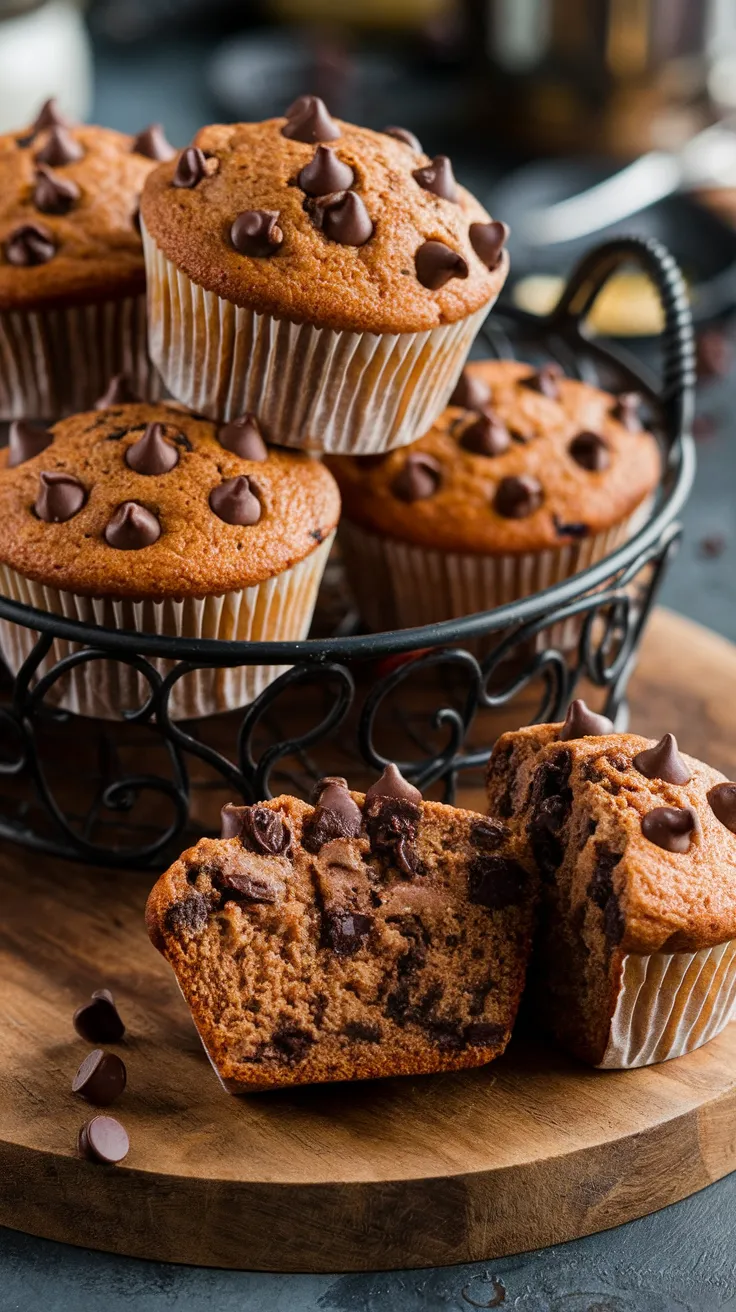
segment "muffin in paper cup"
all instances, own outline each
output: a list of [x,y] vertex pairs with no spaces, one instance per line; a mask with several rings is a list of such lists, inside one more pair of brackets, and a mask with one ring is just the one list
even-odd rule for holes
[[[374,630],[419,626],[493,609],[534,594],[598,562],[639,529],[646,520],[661,471],[657,441],[638,424],[636,397],[617,398],[589,385],[562,377],[551,367],[537,371],[513,361],[485,361],[466,366],[450,405],[430,431],[409,447],[370,462],[335,458],[328,462],[340,485],[344,508],[340,534],[349,581],[365,623]],[[582,621],[576,617],[540,634],[540,641],[571,647],[578,638]]]
[[148,288],[150,352],[168,390],[183,403],[221,421],[251,409],[257,413],[267,436],[280,444],[342,454],[375,454],[410,442],[433,422],[447,402],[480,324],[499,294],[508,270],[505,224],[492,220],[473,197],[456,183],[448,157],[429,159],[409,137],[369,131],[332,119],[318,97],[301,97],[283,118],[257,123],[205,127],[176,162],[162,164],[146,183],[141,208]]
[[[146,634],[245,641],[290,641],[306,638],[339,514],[339,496],[333,478],[321,464],[302,454],[267,448],[252,416],[220,428],[177,407],[137,403],[76,415],[47,430],[16,424],[0,470],[0,593],[24,604],[85,623]],[[46,700],[81,715],[115,720],[144,704],[151,686],[141,673],[119,661],[95,660],[77,665],[50,688]],[[191,672],[174,683],[167,710],[174,719],[196,718],[248,705],[285,667],[244,665]],[[32,649],[37,633],[2,620],[0,646],[11,672],[17,671]],[[35,678],[78,648],[65,640],[55,639]],[[156,657],[149,663],[163,677],[172,663]]]
[[628,1069],[680,1057],[718,1035],[736,1013],[736,785],[705,764],[681,753],[671,733],[656,742],[631,734],[614,734],[610,721],[589,711],[583,702],[574,702],[564,724],[535,726],[503,735],[494,748],[488,770],[489,810],[526,836],[542,880],[543,902],[532,985],[532,1009],[570,1052],[600,1069]]
[[51,419],[90,407],[103,393],[112,375],[125,374],[132,392],[149,398],[159,394],[159,379],[148,358],[144,261],[137,214],[140,194],[145,178],[155,165],[175,154],[157,124],[133,137],[109,129],[66,123],[53,102],[47,102],[32,127],[0,136],[0,419]]

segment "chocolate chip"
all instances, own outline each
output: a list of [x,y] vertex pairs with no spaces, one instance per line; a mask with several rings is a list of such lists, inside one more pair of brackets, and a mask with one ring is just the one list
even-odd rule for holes
[[102,989],[93,992],[90,1001],[75,1009],[72,1022],[75,1030],[80,1037],[91,1043],[118,1043],[125,1033],[125,1026],[119,1014],[110,990]]
[[279,813],[263,805],[237,807],[226,804],[221,813],[223,838],[239,837],[244,847],[253,852],[268,855],[287,855],[291,846],[292,836],[289,828]]
[[91,1119],[79,1132],[78,1148],[81,1155],[106,1164],[114,1164],[124,1160],[129,1150],[129,1137],[123,1126],[114,1118],[100,1115]]
[[283,136],[289,139],[307,143],[327,142],[339,138],[341,134],[336,122],[332,119],[322,99],[316,96],[306,95],[297,98],[286,112],[286,122],[281,131]]
[[486,1047],[495,1047],[505,1039],[506,1027],[498,1023],[484,1021],[469,1023],[464,1030],[464,1038],[467,1044]]
[[318,796],[315,811],[304,823],[302,841],[305,849],[313,853],[319,852],[324,844],[337,838],[353,838],[359,836],[362,825],[362,812],[351,796],[344,780],[332,778],[323,780]]
[[418,281],[426,288],[433,291],[439,290],[452,278],[467,279],[469,271],[468,266],[464,258],[441,241],[430,240],[423,243],[415,252],[415,268]]
[[13,468],[18,466],[44,451],[53,442],[53,434],[45,427],[31,423],[26,420],[19,419],[12,422],[9,429],[8,453],[8,467]]
[[561,366],[553,361],[543,366],[523,380],[523,385],[542,394],[551,400],[558,400],[560,396],[559,380],[564,376]]
[[108,545],[119,550],[140,550],[152,545],[160,538],[161,526],[155,515],[137,502],[131,500],[123,503],[116,508],[104,531],[104,538]]
[[414,846],[421,816],[420,806],[404,797],[390,795],[366,794],[364,822],[372,851],[377,855],[382,856],[409,879],[419,872],[419,859]]
[[343,1028],[342,1033],[352,1041],[359,1042],[379,1043],[382,1038],[382,1030],[380,1024],[367,1024],[362,1022],[352,1021],[348,1021]]
[[508,476],[500,481],[493,502],[494,510],[503,517],[518,519],[530,516],[541,506],[543,499],[543,490],[538,480],[532,475]]
[[206,160],[201,148],[191,146],[184,149],[180,155],[172,179],[172,185],[178,188],[191,189],[197,186],[206,175]]
[[470,372],[469,368],[464,368],[449,400],[448,404],[476,411],[482,411],[491,398],[491,387],[478,375]]
[[509,226],[502,221],[492,221],[487,223],[476,222],[471,224],[469,230],[469,238],[474,251],[482,262],[491,271],[498,267],[502,259],[504,247],[509,235]]
[[359,247],[365,244],[373,234],[373,225],[362,198],[352,191],[342,191],[308,202],[309,210],[315,224],[328,239],[343,245]]
[[589,709],[584,699],[579,698],[572,701],[568,709],[566,717],[559,734],[559,741],[565,741],[582,738],[588,736],[603,736],[612,734],[614,730],[613,722],[608,718]]
[[641,431],[641,423],[639,415],[639,410],[642,399],[639,393],[633,391],[619,394],[612,413],[615,419],[631,432]]
[[561,537],[568,537],[578,540],[586,537],[590,533],[590,529],[588,525],[581,521],[575,521],[567,523],[563,522],[556,514],[553,514],[553,521],[556,533]]
[[161,161],[167,161],[175,157],[176,151],[167,140],[161,123],[153,123],[138,133],[132,141],[132,151],[152,160]]
[[277,1054],[291,1062],[303,1060],[314,1041],[313,1037],[307,1032],[296,1027],[284,1027],[273,1034],[271,1042]]
[[404,128],[395,126],[390,126],[383,129],[383,133],[392,137],[402,142],[418,152],[422,152],[422,147],[417,137],[410,131]]
[[234,526],[252,526],[260,520],[262,511],[260,501],[251,488],[250,480],[244,474],[224,481],[210,492],[209,505],[213,513],[222,521]]
[[711,788],[707,794],[707,799],[713,813],[720,822],[733,833],[736,833],[736,783],[730,782],[723,782]]
[[377,781],[369,787],[365,795],[367,801],[375,797],[383,797],[396,798],[418,803],[422,800],[422,793],[404,777],[394,763],[388,763]]
[[356,953],[370,934],[373,927],[373,917],[362,913],[352,912],[325,911],[322,919],[324,945],[329,948],[339,957],[351,956]]
[[208,922],[208,907],[205,899],[199,892],[193,892],[185,898],[172,904],[165,913],[164,922],[165,931],[172,936],[179,937],[186,935],[198,935],[202,933]]
[[686,853],[690,847],[692,833],[695,827],[695,819],[692,811],[688,808],[661,806],[652,810],[643,817],[641,827],[643,836],[653,843],[669,852]]
[[56,244],[53,235],[45,226],[31,222],[19,226],[12,230],[5,242],[5,254],[9,263],[17,267],[37,266],[50,261],[56,253]]
[[503,454],[511,445],[511,437],[509,431],[503,422],[492,411],[486,411],[462,432],[459,445],[465,450],[478,455],[491,457]]
[[86,493],[82,484],[73,476],[60,471],[44,471],[40,473],[38,494],[34,506],[38,518],[48,523],[60,523],[68,521],[80,511],[86,500]]
[[412,176],[423,189],[439,197],[455,203],[457,199],[457,187],[450,159],[445,155],[436,155],[429,164],[420,167],[413,171]]
[[499,821],[489,818],[479,820],[473,824],[469,836],[469,840],[473,846],[484,852],[493,852],[507,839],[509,831],[507,827]]
[[57,125],[50,128],[46,142],[36,154],[35,158],[38,163],[48,164],[53,167],[60,167],[79,160],[84,156],[84,151],[80,144],[73,138],[66,127],[61,125]]
[[56,98],[49,98],[43,104],[32,127],[32,132],[34,136],[41,131],[55,127],[70,127],[70,122],[59,110]]
[[607,444],[602,437],[592,432],[585,431],[578,434],[570,443],[568,449],[572,458],[583,468],[592,472],[602,471],[609,467],[611,462],[610,452]]
[[494,910],[501,910],[521,903],[525,899],[528,880],[528,874],[517,861],[500,855],[480,854],[471,858],[468,867],[468,894],[470,902]]
[[561,864],[563,856],[563,845],[559,836],[569,816],[572,805],[572,793],[569,786],[572,758],[570,751],[566,749],[558,752],[550,759],[542,763],[535,772],[532,785],[531,810],[528,832],[533,856],[543,876],[549,879]]
[[283,244],[284,237],[282,228],[278,225],[279,211],[265,210],[245,210],[238,215],[231,226],[230,235],[233,246],[241,254],[257,258],[264,258],[274,254]]
[[97,1049],[89,1053],[78,1069],[72,1081],[72,1091],[96,1106],[108,1106],[120,1096],[125,1089],[127,1076],[125,1064],[118,1055]]
[[45,165],[39,165],[36,174],[36,181],[32,197],[34,206],[43,213],[58,215],[66,215],[81,195],[80,188],[70,179],[62,178]]
[[392,482],[391,489],[394,495],[400,499],[409,503],[430,498],[437,492],[441,479],[441,466],[433,456],[421,454],[410,454],[402,468]]
[[652,747],[644,750],[633,758],[632,766],[649,779],[658,779],[672,784],[683,785],[691,779],[691,772],[679,753],[676,739],[673,734],[667,733]]
[[179,453],[175,446],[165,440],[163,423],[151,422],[146,427],[141,437],[127,448],[125,455],[125,463],[136,472],[145,476],[155,476],[170,472],[179,463]]
[[94,404],[94,408],[99,410],[114,407],[119,405],[139,402],[141,398],[132,388],[129,376],[123,372],[112,376],[105,392]]
[[242,458],[256,462],[265,462],[268,457],[268,450],[264,441],[257,418],[254,414],[246,413],[218,429],[217,438],[223,448]]
[[606,943],[610,949],[618,945],[623,936],[625,923],[618,899],[613,888],[613,873],[622,858],[622,853],[611,850],[600,844],[596,844],[596,862],[587,889],[587,894],[593,903],[603,911],[603,926]]
[[235,871],[224,871],[217,874],[214,881],[219,889],[225,894],[225,901],[228,893],[237,893],[237,900],[251,904],[259,904],[274,905],[279,899],[281,890],[277,884],[264,875],[253,874],[249,875],[240,874]]
[[324,145],[318,145],[313,158],[300,171],[297,177],[298,186],[308,195],[314,197],[326,196],[330,193],[345,191],[353,185],[355,178],[354,170],[338,157],[334,149]]

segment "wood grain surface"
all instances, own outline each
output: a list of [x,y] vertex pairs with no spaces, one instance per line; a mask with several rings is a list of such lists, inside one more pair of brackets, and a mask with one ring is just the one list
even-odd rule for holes
[[[197,1040],[169,969],[148,942],[141,918],[151,874],[107,872],[46,860],[4,845],[0,864],[0,1225],[108,1251],[188,1263],[268,1270],[340,1271],[435,1265],[488,1258],[562,1241],[621,1223],[684,1197],[736,1167],[736,1025],[697,1053],[657,1068],[600,1074],[571,1063],[538,1039],[516,1038],[505,1058],[484,1070],[421,1078],[324,1087],[236,1100],[223,1093]],[[632,728],[653,736],[673,729],[683,747],[736,777],[736,648],[691,623],[661,611],[654,616],[632,687]],[[129,1030],[119,1050],[128,1067],[128,1089],[112,1110],[128,1128],[132,1149],[123,1165],[107,1168],[81,1160],[75,1154],[76,1131],[92,1110],[70,1092],[71,1078],[88,1047],[71,1029],[72,1009],[100,986],[112,987]],[[473,792],[462,803],[481,802]]]

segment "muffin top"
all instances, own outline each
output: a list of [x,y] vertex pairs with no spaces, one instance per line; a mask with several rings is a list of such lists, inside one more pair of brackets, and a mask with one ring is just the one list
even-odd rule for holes
[[10,450],[0,454],[0,561],[32,580],[84,595],[143,598],[204,597],[252,586],[280,573],[307,557],[336,526],[340,505],[336,483],[324,466],[304,455],[266,447],[251,416],[220,427],[177,406],[134,403],[83,413],[61,421],[47,433],[23,424],[12,425]]
[[197,284],[235,304],[280,318],[341,330],[382,333],[418,332],[461,319],[496,298],[508,272],[505,225],[492,221],[477,201],[455,182],[448,157],[427,158],[412,135],[399,129],[378,133],[332,119],[322,101],[304,95],[288,109],[285,117],[254,124],[214,125],[202,129],[178,159],[162,165],[148,178],[140,208],[146,229],[164,255]]
[[586,383],[566,378],[551,364],[536,372],[530,365],[511,361],[484,361],[466,365],[449,406],[429,432],[414,443],[379,457],[327,459],[340,485],[345,516],[365,528],[419,546],[466,553],[503,554],[558,547],[601,532],[625,519],[658,484],[661,462],[656,439],[641,427],[638,415],[639,397],[630,392],[618,398]]
[[156,124],[134,137],[96,126],[69,125],[50,100],[42,109],[34,125],[21,131],[0,136],[0,309],[24,309],[104,299],[107,295],[140,293],[145,287],[144,259],[137,218],[140,192],[147,175],[157,163],[175,153]]

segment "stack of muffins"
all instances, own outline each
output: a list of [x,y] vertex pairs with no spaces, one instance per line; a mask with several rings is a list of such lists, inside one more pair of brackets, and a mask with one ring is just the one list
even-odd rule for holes
[[[143,633],[257,641],[306,637],[343,498],[342,536],[349,577],[366,625],[381,629],[452,619],[528,595],[593,563],[635,530],[659,478],[657,442],[641,426],[636,395],[616,397],[562,376],[552,365],[538,370],[510,361],[464,366],[472,341],[507,276],[506,229],[457,183],[447,156],[428,157],[407,130],[368,131],[337,121],[318,97],[300,96],[278,120],[204,128],[184,151],[175,153],[156,124],[134,137],[66,124],[50,101],[30,128],[0,139],[0,414],[14,421],[0,472],[0,590],[44,611]],[[168,689],[168,712],[184,719],[245,705],[277,675],[275,667],[203,672]],[[57,698],[78,713],[114,718],[139,703],[143,686],[137,670],[79,664]],[[16,670],[33,645],[31,632],[4,625],[0,634],[7,663]],[[58,640],[47,663],[73,649]],[[147,340],[142,318],[144,276],[147,289]],[[161,383],[170,401],[157,403]]]

